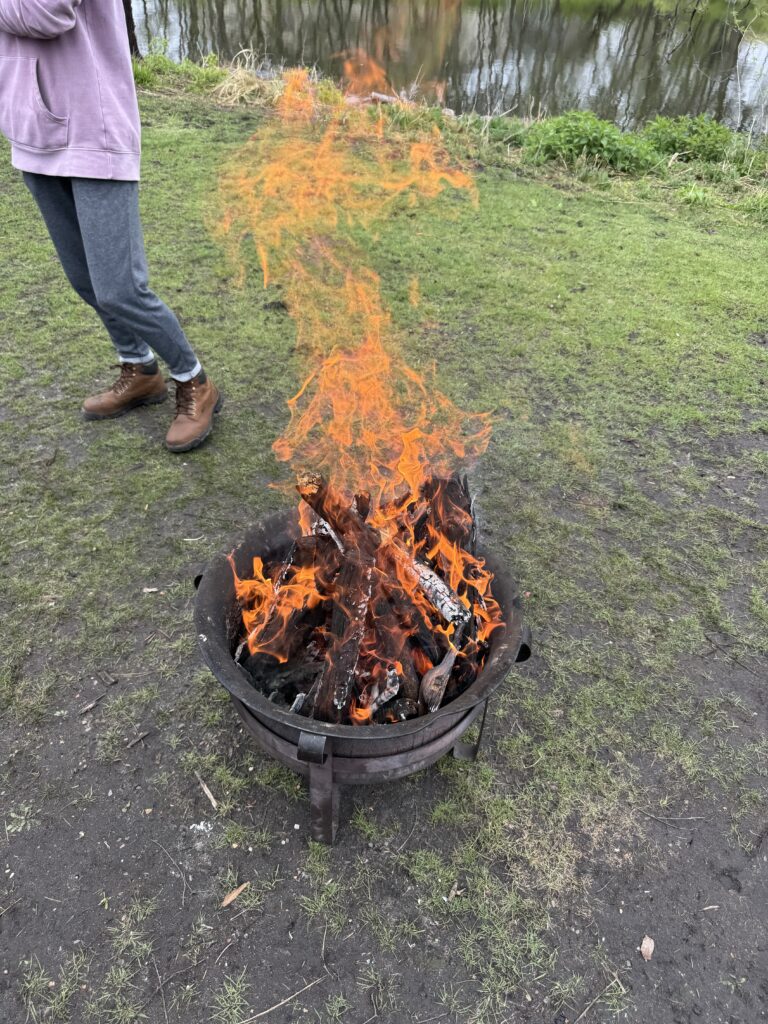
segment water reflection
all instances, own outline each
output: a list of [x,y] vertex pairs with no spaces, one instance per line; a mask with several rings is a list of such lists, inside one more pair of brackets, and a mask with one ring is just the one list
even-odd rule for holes
[[227,59],[243,48],[251,48],[277,62],[317,64],[325,72],[338,71],[338,53],[357,46],[375,55],[386,67],[396,88],[405,88],[418,80],[426,91],[437,88],[447,104],[457,110],[510,111],[525,114],[586,107],[628,126],[656,113],[708,113],[735,126],[762,128],[768,46],[740,28],[727,5],[689,8],[676,5],[670,14],[647,0],[517,2],[513,0],[151,0],[134,0],[133,6],[142,49],[154,38],[167,39],[172,57],[199,56],[214,51]]

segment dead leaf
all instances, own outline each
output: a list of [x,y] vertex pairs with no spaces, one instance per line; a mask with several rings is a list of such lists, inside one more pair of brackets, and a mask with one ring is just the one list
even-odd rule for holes
[[642,956],[645,961],[650,961],[653,955],[655,944],[654,940],[647,935],[645,935],[640,947],[640,951]]
[[448,901],[451,901],[464,893],[464,889],[459,888],[459,884],[457,879],[454,883],[450,892],[448,896]]
[[221,908],[225,908],[228,906],[251,884],[250,881],[246,881],[226,895],[221,904]]

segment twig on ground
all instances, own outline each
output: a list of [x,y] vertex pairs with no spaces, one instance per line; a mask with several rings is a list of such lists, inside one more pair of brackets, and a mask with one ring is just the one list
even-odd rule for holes
[[702,816],[680,817],[661,817],[646,811],[641,808],[637,808],[640,814],[678,830],[683,830],[683,826],[676,825],[674,822],[679,821],[688,821],[707,820]]
[[401,853],[412,836],[416,829],[418,822],[413,827],[408,835],[397,851],[398,854]]
[[166,977],[142,1005],[137,1013],[141,1014],[154,999],[172,979],[193,969],[198,966],[197,961],[173,972]]
[[713,647],[723,653],[730,660],[737,665],[757,678],[760,678],[757,672],[734,655],[730,653],[729,648],[736,645],[736,641],[726,647],[715,640],[708,634],[703,634]]
[[578,1024],[585,1018],[587,1014],[596,1004],[608,990],[616,984],[618,984],[622,991],[625,991],[624,987],[621,983],[616,975],[614,975],[611,980],[586,1007],[582,1011],[572,1024]]
[[211,791],[197,771],[194,772],[194,773],[203,791],[210,802],[214,810],[218,810],[218,804]]
[[128,743],[126,745],[126,749],[130,749],[146,738],[150,735],[151,730],[147,730],[139,735]]
[[149,840],[160,848],[165,854],[179,873],[181,877],[183,885],[182,896],[182,908],[184,907],[186,890],[189,889],[190,895],[194,894],[186,879],[185,873],[177,862],[163,845],[154,839]]
[[161,996],[166,1024],[168,1024],[169,1020],[167,1011],[167,1007],[163,987],[164,983],[162,982],[156,960],[153,954],[152,959],[153,966],[159,983],[159,991]]
[[249,1024],[269,1014],[283,1006],[297,997],[323,980],[323,978],[319,978],[306,985],[301,989],[271,1007],[256,1014],[240,1021],[239,1024]]
[[78,715],[82,716],[93,710],[106,695],[108,691],[104,691],[90,702],[82,707],[78,711]]
[[214,962],[214,965],[217,965],[219,961],[224,954],[235,942],[235,940],[232,940],[225,946],[219,954]]

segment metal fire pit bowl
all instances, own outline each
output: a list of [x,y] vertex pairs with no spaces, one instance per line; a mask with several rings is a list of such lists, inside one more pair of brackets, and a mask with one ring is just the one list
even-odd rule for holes
[[[478,753],[489,699],[507,676],[513,664],[528,659],[531,648],[530,631],[523,624],[519,598],[510,577],[489,553],[480,552],[494,575],[493,592],[502,609],[505,625],[491,633],[489,654],[479,677],[458,697],[437,711],[401,723],[363,726],[336,725],[308,719],[272,704],[255,688],[248,673],[234,661],[234,652],[242,634],[241,614],[235,597],[233,575],[226,555],[215,558],[197,581],[195,624],[203,659],[226,691],[259,748],[309,779],[312,837],[319,842],[334,843],[338,824],[338,788],[340,784],[376,783],[400,778],[429,766],[450,750],[459,759],[474,760]],[[285,557],[293,540],[300,534],[295,511],[275,515],[250,530],[233,554],[238,575],[244,579],[251,573],[254,554],[268,563]],[[463,734],[476,722],[481,732],[474,744],[460,741]]]

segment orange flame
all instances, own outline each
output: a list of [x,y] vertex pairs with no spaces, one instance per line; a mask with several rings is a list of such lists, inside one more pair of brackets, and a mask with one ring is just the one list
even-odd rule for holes
[[[349,53],[344,67],[350,82],[346,97],[322,87],[305,71],[287,72],[275,120],[242,148],[223,171],[219,187],[223,211],[215,229],[244,283],[255,249],[265,288],[277,281],[296,325],[298,341],[313,363],[303,384],[289,403],[290,422],[273,446],[276,456],[297,471],[322,471],[330,486],[347,500],[364,487],[370,495],[369,525],[381,536],[381,553],[394,580],[430,630],[443,635],[450,646],[455,627],[442,621],[407,567],[414,555],[429,559],[467,608],[472,604],[477,623],[476,648],[502,620],[490,591],[491,573],[457,541],[431,524],[424,539],[416,541],[411,523],[427,480],[447,475],[485,451],[492,431],[488,415],[464,412],[399,357],[377,274],[366,266],[360,237],[399,204],[415,205],[454,189],[477,201],[476,187],[468,173],[451,162],[438,129],[413,140],[387,127],[383,114],[360,101],[372,92],[392,93],[381,66],[363,54]],[[296,614],[327,600],[314,565],[289,566],[280,579],[266,573],[260,559],[254,559],[252,580],[234,579],[251,652],[270,654],[282,662],[292,655],[291,623]],[[401,625],[387,656],[376,651],[370,635],[362,650],[384,670],[399,665],[407,634]],[[433,666],[429,656],[414,650],[407,655],[420,675]],[[352,705],[351,720],[360,723],[372,718],[363,698]],[[312,533],[312,515],[303,503],[299,514],[304,535]],[[443,510],[461,534],[463,511]],[[412,278],[410,301],[418,303],[418,278]],[[409,558],[397,556],[404,543]]]
[[286,642],[290,635],[289,625],[295,613],[311,609],[326,599],[318,591],[314,567],[289,567],[285,579],[278,584],[276,580],[265,575],[262,558],[254,557],[252,577],[246,580],[239,579],[233,560],[230,556],[235,583],[235,593],[243,609],[242,614],[248,647],[251,654],[261,653],[270,654],[282,663],[288,661],[289,653]]
[[370,720],[372,716],[370,709],[366,707],[359,706],[354,698],[353,698],[351,703],[349,715],[352,724],[357,725],[367,724]]

